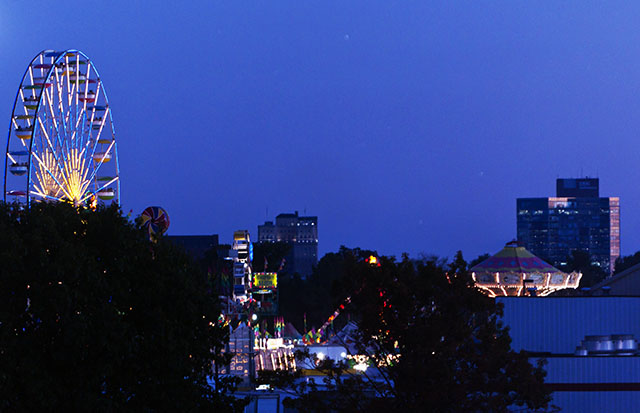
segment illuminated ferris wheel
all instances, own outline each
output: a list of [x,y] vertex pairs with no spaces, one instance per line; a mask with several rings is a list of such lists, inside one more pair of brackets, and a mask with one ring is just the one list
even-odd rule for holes
[[120,181],[116,141],[110,109],[105,89],[95,66],[85,54],[76,50],[57,51],[45,50],[32,60],[23,76],[15,101],[10,122],[5,162],[4,187],[4,200],[9,202],[16,201],[28,205],[32,202],[45,200],[70,202],[76,206],[93,206],[99,201],[107,203],[115,202],[120,203]]

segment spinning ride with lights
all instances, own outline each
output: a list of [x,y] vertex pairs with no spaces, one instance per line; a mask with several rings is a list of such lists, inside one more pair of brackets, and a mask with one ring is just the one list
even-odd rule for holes
[[576,289],[579,285],[582,274],[578,272],[568,274],[561,271],[532,254],[515,240],[506,244],[504,248],[493,256],[471,268],[470,270],[475,286],[490,297],[503,296],[517,296],[532,295],[545,296],[555,291],[567,288]]
[[44,50],[32,60],[24,74],[17,93],[10,122],[5,162],[4,185],[4,201],[24,203],[28,206],[35,201],[62,201],[71,203],[76,206],[94,206],[99,200],[106,203],[120,203],[120,180],[116,141],[111,113],[105,89],[93,62],[83,53],[77,50],[56,51]]

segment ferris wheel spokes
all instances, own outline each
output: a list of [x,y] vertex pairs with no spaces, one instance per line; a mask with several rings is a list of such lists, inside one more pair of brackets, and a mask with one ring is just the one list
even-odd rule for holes
[[[39,170],[36,170],[36,174],[39,179],[39,182],[46,182],[49,178],[53,180],[58,186],[59,190],[56,191],[56,195],[62,190],[64,193],[64,188],[62,184],[58,180],[54,174],[49,168],[44,161],[39,158],[37,154],[32,154],[34,158],[39,162],[40,168]],[[47,196],[43,193],[46,192],[45,188],[39,188],[38,184],[33,185],[39,192],[35,193],[44,196]],[[45,175],[49,175],[48,177]]]
[[23,76],[18,92],[11,119],[5,161],[5,200],[8,194],[17,200],[24,199],[28,206],[30,200],[46,200],[72,202],[77,205],[92,204],[98,200],[119,202],[120,180],[115,136],[109,103],[97,70],[88,57],[75,49],[62,52],[43,51],[32,60]]

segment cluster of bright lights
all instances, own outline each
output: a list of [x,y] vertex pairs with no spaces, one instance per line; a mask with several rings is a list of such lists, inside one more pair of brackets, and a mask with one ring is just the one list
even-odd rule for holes
[[373,359],[377,367],[387,367],[394,364],[398,362],[400,358],[400,354],[389,354],[383,355],[379,357],[372,357],[365,355],[358,354],[356,355],[345,355],[347,359],[354,361],[354,369],[361,371],[365,371]]
[[363,363],[359,363],[354,365],[354,369],[358,371],[364,372],[367,370],[368,366],[367,364]]
[[355,363],[354,364],[353,368],[357,371],[364,372],[367,370],[369,362],[369,357],[365,355],[346,355],[346,358],[353,361]]
[[87,178],[88,168],[85,167],[86,163],[86,158],[83,156],[84,150],[73,149],[69,151],[66,161],[62,164],[63,168],[62,175],[65,189],[63,189],[67,198],[76,205],[84,201],[84,195],[90,182]]
[[[80,150],[73,148],[64,153],[54,155],[50,150],[45,150],[41,159],[34,154],[34,158],[38,161],[38,167],[36,171],[37,182],[35,183],[36,193],[45,198],[61,198],[72,203],[77,206],[83,203],[91,195],[87,190],[91,182],[87,177],[89,170],[86,158],[84,155],[85,150]],[[56,157],[61,158],[59,163]]]
[[[499,296],[521,296],[525,294],[526,290],[524,284],[526,282],[537,289],[536,294],[539,296],[546,296],[555,291],[568,288],[576,289],[579,285],[583,273],[577,272],[573,272],[569,274],[546,273],[536,274],[539,278],[535,280],[528,273],[502,273],[496,272],[492,274],[493,278],[492,282],[480,281],[475,272],[471,273],[475,286],[492,298]],[[504,283],[503,281],[506,276],[510,276],[517,277],[517,282],[513,283]],[[561,282],[552,282],[553,278],[559,276]]]
[[377,257],[373,255],[370,255],[369,257],[365,259],[366,260],[364,261],[373,266],[380,267],[381,265],[380,259]]

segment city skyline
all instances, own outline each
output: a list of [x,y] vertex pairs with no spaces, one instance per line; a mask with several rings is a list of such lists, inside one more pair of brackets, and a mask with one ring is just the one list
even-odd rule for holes
[[303,211],[319,219],[319,258],[342,245],[372,249],[386,255],[427,253],[451,257],[460,248],[468,261],[483,253],[495,253],[516,236],[516,198],[548,196],[557,177],[600,177],[601,196],[620,196],[622,256],[640,250],[639,192],[632,183],[640,176],[635,160],[640,101],[635,93],[640,81],[640,53],[635,24],[640,14],[640,4],[612,5],[604,9],[594,5],[490,3],[428,4],[354,1],[348,4],[295,2],[231,4],[203,1],[157,7],[135,2],[118,1],[88,6],[84,3],[35,4],[27,10],[19,1],[0,4],[0,40],[5,58],[0,74],[0,118],[7,128],[18,83],[30,59],[44,49],[78,49],[87,53],[99,68],[112,108],[121,166],[123,211],[139,214],[149,205],[163,206],[171,217],[170,235],[219,234],[222,243],[228,243],[237,228],[257,233],[257,226],[282,212]]

